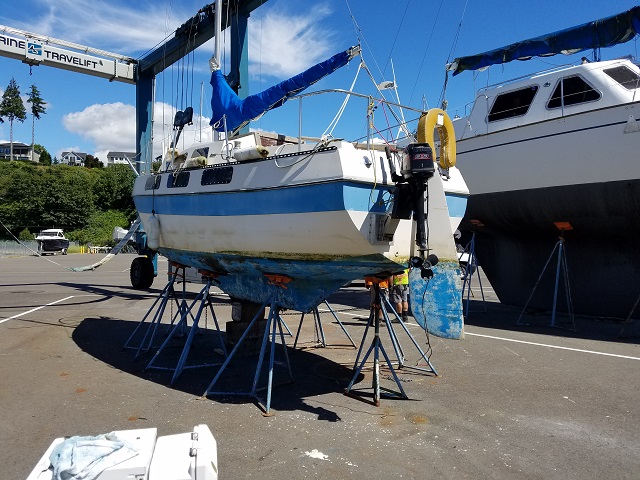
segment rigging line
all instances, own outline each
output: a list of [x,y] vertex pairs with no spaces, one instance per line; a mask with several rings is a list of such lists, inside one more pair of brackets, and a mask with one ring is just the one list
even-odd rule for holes
[[[453,40],[451,49],[447,58],[446,64],[450,63],[458,42],[463,21],[466,11],[468,3],[468,0],[466,0],[457,30]],[[446,87],[448,82],[448,72],[445,68],[445,75],[446,77],[440,97],[439,105],[443,105],[445,100],[446,91]]]
[[438,20],[442,6],[444,0],[441,0],[437,11],[432,29],[420,64],[417,75],[415,77],[415,82],[408,101],[408,105],[410,105],[417,86],[426,57],[428,50],[429,52],[430,45]]
[[383,70],[382,74],[383,78],[385,74],[388,66],[391,59],[394,48],[400,32],[409,6],[411,2],[411,0],[407,0],[407,3],[404,11],[394,39],[392,43],[388,58],[387,59],[385,66]]
[[[335,116],[332,120],[329,125],[325,130],[322,135],[323,138],[325,135],[332,136],[334,130],[340,120],[343,113],[351,96],[352,95],[347,94],[341,106]],[[356,74],[352,83],[349,89],[349,92],[353,91],[356,82],[363,65],[362,60],[359,64]]]
[[[373,50],[369,45],[365,37],[364,38],[364,33],[357,22],[351,10],[348,0],[345,0],[353,24],[356,31],[356,34],[358,41],[359,46],[363,41],[370,53],[374,63],[379,72],[381,77],[383,76],[382,72],[378,64],[374,55],[373,54]],[[376,83],[374,80],[374,84]]]
[[63,268],[64,269],[70,271],[74,271],[73,269],[60,264],[46,257],[40,253],[32,249],[24,243],[17,238],[5,225],[1,220],[0,225],[10,234],[13,239],[36,256],[48,261],[51,263]]
[[462,25],[463,20],[465,15],[468,3],[468,0],[466,0],[465,3],[461,17],[452,46],[451,50],[447,59],[447,63],[449,63],[457,45],[457,41],[458,41]]
[[[385,102],[386,100],[387,102],[386,98],[383,93],[378,87],[373,76],[368,68],[365,63],[364,68],[365,70],[369,76],[377,91]],[[398,124],[402,125],[403,124],[402,120],[395,112],[390,106],[389,109],[394,118]]]

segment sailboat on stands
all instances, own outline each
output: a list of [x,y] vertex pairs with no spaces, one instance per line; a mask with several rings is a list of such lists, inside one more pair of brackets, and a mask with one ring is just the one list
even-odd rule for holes
[[[571,301],[576,313],[625,318],[640,292],[640,253],[636,242],[640,232],[638,209],[640,202],[640,69],[630,58],[589,62],[584,58],[579,64],[560,67],[484,88],[478,92],[470,114],[454,121],[457,139],[458,165],[468,183],[471,195],[461,230],[476,235],[475,252],[501,303],[523,306],[533,293],[529,306],[551,310],[554,303],[554,284],[559,281],[554,257],[548,272],[541,274],[560,235],[566,242],[566,262]],[[518,59],[577,52],[620,44],[635,38],[640,30],[640,6],[627,12],[476,55],[456,59],[448,68],[456,74]],[[567,305],[562,295],[558,307],[566,311]]]
[[[304,99],[303,90],[360,55],[359,46],[342,52],[261,93],[242,100],[232,91],[214,60],[212,64],[212,125],[223,137],[210,143],[198,143],[181,152],[170,150],[160,172],[137,178],[132,195],[148,238],[149,247],[177,263],[215,273],[221,289],[235,299],[265,304],[273,293],[272,283],[275,275],[282,284],[277,302],[280,307],[308,312],[348,282],[368,276],[384,278],[411,266],[412,307],[414,315],[432,334],[459,339],[463,334],[460,276],[453,233],[464,213],[468,190],[455,164],[455,144],[452,124],[445,112],[439,109],[416,113],[420,118],[417,136],[404,149],[395,144],[375,144],[371,135],[366,142],[352,142],[330,136],[312,140],[262,132],[238,133],[247,122],[293,98]],[[371,101],[381,108],[401,108],[398,104],[345,90],[328,90],[307,95],[343,95],[347,98],[365,98],[367,104],[362,111],[372,116]],[[443,141],[438,151],[434,147],[434,132]]]

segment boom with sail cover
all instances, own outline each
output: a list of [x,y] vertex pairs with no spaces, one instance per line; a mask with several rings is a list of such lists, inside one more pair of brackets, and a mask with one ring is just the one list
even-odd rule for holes
[[227,82],[219,69],[213,70],[210,84],[213,88],[211,103],[213,112],[210,124],[218,131],[225,131],[225,126],[222,120],[226,115],[226,129],[230,131],[235,130],[238,126],[259,116],[269,110],[283,105],[288,98],[300,92],[349,62],[352,58],[360,53],[360,46],[351,48],[307,69],[307,70],[260,93],[240,99]]
[[609,47],[632,40],[640,30],[640,5],[625,12],[570,28],[519,42],[487,52],[474,55],[456,58],[452,63],[447,66],[447,71],[453,71],[454,76],[466,70],[477,70],[491,65],[505,63],[515,60],[527,60],[536,56],[549,56],[557,54],[572,54],[585,50]]

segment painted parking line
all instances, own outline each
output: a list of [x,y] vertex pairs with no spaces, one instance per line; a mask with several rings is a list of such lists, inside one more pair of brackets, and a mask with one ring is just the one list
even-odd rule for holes
[[[564,350],[597,355],[634,360],[640,360],[640,357],[629,356],[596,351],[590,350],[573,348],[527,341],[513,339],[469,332],[465,330],[465,335],[474,336],[492,339],[525,344],[536,346],[559,349]],[[405,325],[412,327],[418,327],[423,328],[419,325],[411,322],[405,322]],[[345,312],[339,312],[342,314],[353,316],[362,316],[362,314]]]
[[511,342],[531,345],[577,352],[594,354],[597,355],[607,356],[619,358],[635,360],[640,360],[640,357],[629,356],[602,352],[590,350],[559,346],[513,339],[488,335],[466,332],[465,335],[475,336],[480,337],[499,340]]
[[13,319],[18,318],[33,312],[52,305],[63,302],[72,298],[74,298],[74,296],[73,295],[58,300],[32,309],[5,319],[1,320],[0,319],[0,324]]

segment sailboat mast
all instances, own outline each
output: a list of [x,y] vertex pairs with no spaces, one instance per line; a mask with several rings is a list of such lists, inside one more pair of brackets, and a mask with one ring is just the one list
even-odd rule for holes
[[[221,16],[222,8],[222,0],[215,0],[215,13],[214,46],[214,57],[218,65],[218,69],[222,67],[221,62],[221,34],[222,14]],[[214,130],[214,140],[221,140],[221,133]]]

